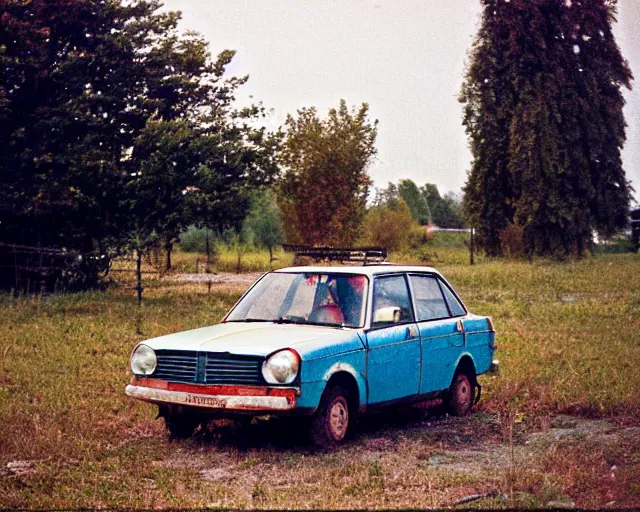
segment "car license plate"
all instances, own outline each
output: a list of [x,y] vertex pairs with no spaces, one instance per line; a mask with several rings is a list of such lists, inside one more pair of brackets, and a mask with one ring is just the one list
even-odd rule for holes
[[188,394],[185,399],[185,403],[192,405],[205,406],[220,408],[225,408],[227,403],[226,400],[217,398],[217,397],[195,395],[193,394]]

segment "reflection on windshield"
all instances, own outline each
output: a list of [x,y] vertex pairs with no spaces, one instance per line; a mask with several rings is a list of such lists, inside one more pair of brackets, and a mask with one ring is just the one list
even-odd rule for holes
[[272,273],[267,275],[257,283],[228,316],[227,321],[233,322],[244,321],[270,321],[282,323],[292,323],[357,327],[362,327],[364,323],[364,309],[368,278],[363,275],[321,273]]

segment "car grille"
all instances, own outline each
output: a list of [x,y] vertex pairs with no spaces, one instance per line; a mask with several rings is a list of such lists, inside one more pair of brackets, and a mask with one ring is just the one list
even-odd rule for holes
[[163,350],[156,352],[157,360],[157,367],[153,375],[154,378],[170,381],[183,382],[196,382],[198,354],[196,352]]
[[261,372],[261,365],[264,358],[252,356],[241,356],[226,354],[203,352],[164,350],[156,351],[157,367],[152,377],[163,380],[178,382],[188,382],[227,385],[260,385],[264,384]]
[[211,384],[236,384],[257,385],[262,383],[261,372],[260,373],[261,360],[253,358],[240,358],[236,356],[223,357],[218,354],[207,354],[205,370],[205,382]]

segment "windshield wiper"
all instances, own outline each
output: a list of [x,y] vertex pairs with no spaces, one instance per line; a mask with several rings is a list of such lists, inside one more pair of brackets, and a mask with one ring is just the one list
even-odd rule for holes
[[304,324],[308,323],[305,321],[301,321],[290,318],[280,317],[272,321],[277,324]]

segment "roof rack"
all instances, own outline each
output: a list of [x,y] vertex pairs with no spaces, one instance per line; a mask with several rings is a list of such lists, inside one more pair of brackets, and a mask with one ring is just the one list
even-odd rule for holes
[[313,259],[317,262],[322,261],[338,261],[342,263],[379,264],[387,261],[387,250],[383,247],[353,247],[349,248],[329,247],[319,247],[303,245],[289,244],[283,244],[282,246],[285,251],[295,253],[295,260],[297,261],[301,258],[309,258]]

